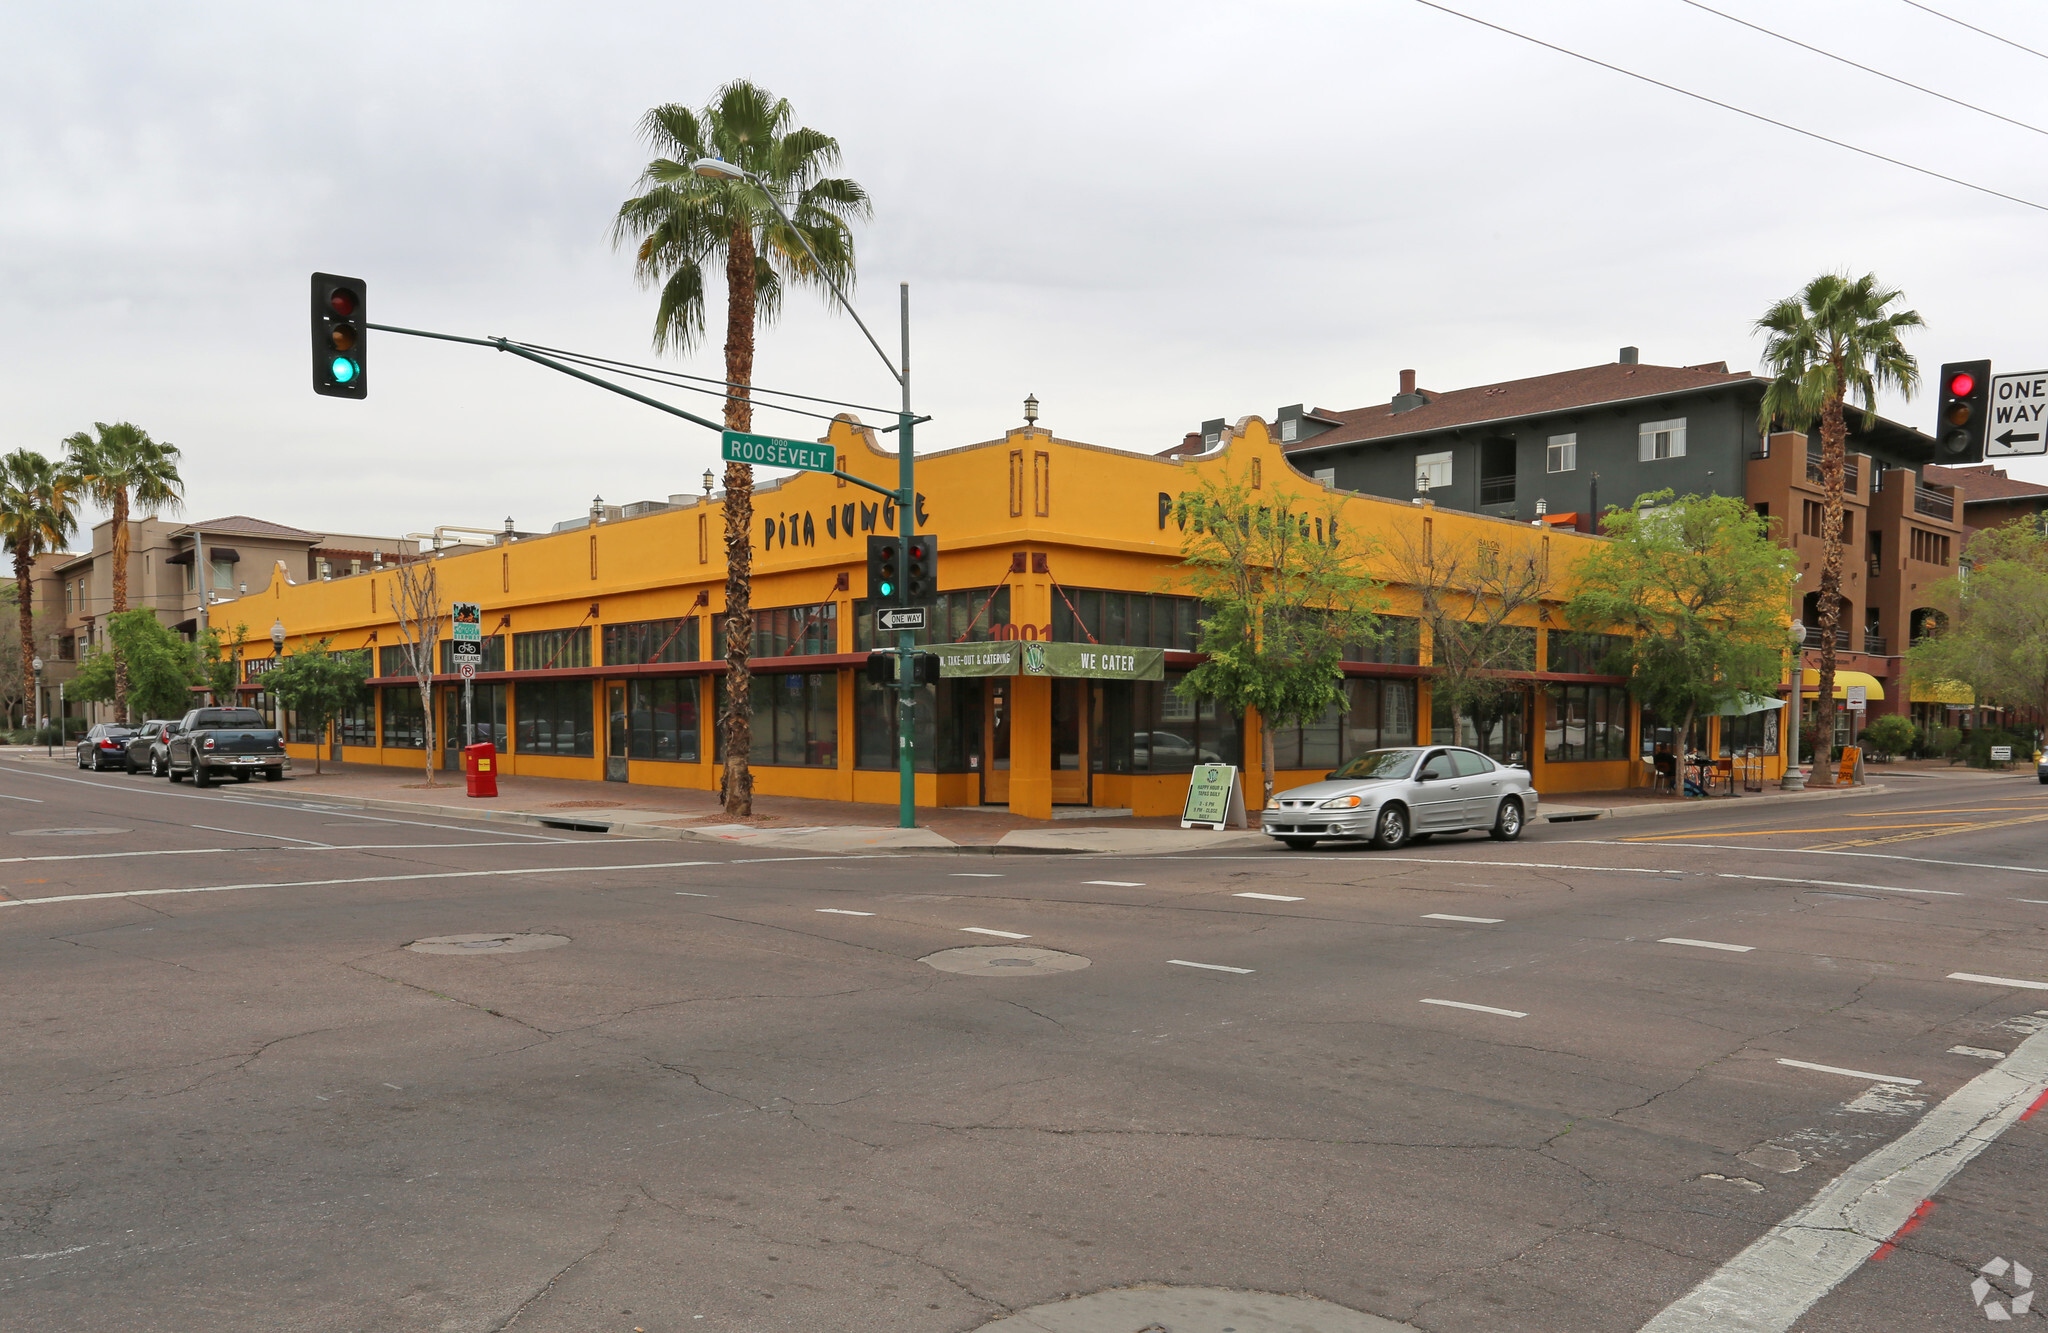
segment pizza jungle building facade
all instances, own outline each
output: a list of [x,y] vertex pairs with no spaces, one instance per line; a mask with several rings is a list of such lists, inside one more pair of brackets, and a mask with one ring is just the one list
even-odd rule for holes
[[[1001,805],[1033,818],[1076,804],[1160,815],[1178,812],[1195,763],[1240,764],[1254,805],[1262,782],[1260,720],[1182,697],[1173,687],[1197,663],[1200,605],[1182,583],[1185,535],[1174,502],[1219,472],[1315,515],[1368,542],[1389,603],[1385,637],[1345,665],[1345,700],[1326,717],[1275,730],[1275,787],[1299,786],[1371,747],[1436,741],[1470,744],[1532,769],[1541,790],[1580,791],[1645,786],[1650,735],[1621,678],[1596,674],[1598,652],[1561,622],[1574,562],[1599,538],[1498,518],[1331,491],[1290,468],[1264,422],[1252,416],[1199,456],[1150,457],[1059,439],[1040,427],[918,458],[917,530],[938,536],[940,593],[924,640],[942,650],[943,676],[916,703],[919,805]],[[404,660],[388,569],[271,588],[215,614],[224,625],[239,613],[255,642],[243,664],[245,696],[262,705],[270,622],[282,626],[287,654],[326,640],[334,650],[368,649],[373,672],[362,703],[319,736],[285,718],[292,755],[419,768],[432,708],[440,763],[454,768],[464,713],[445,611],[456,600],[481,603],[484,644],[472,698],[478,738],[496,742],[502,773],[718,790],[723,759],[715,725],[724,698],[722,497],[681,497],[656,512],[431,556],[444,611],[432,697],[424,699]],[[895,505],[827,473],[803,473],[756,488],[754,531],[753,755],[757,792],[892,804],[897,798],[895,690],[868,684],[861,668],[877,640],[865,586],[866,537],[896,529]],[[1531,646],[1519,705],[1478,725],[1432,705],[1428,639],[1390,553],[1463,544],[1543,563],[1548,591],[1517,618]],[[827,433],[845,472],[892,486],[897,459],[849,417]],[[1766,740],[1755,719],[1728,718],[1722,748]],[[1770,775],[1783,771],[1774,726],[1768,737]]]

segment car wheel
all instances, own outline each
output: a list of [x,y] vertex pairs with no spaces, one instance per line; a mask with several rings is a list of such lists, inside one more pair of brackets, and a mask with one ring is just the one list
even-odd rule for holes
[[1502,801],[1493,825],[1488,831],[1491,838],[1500,841],[1514,841],[1520,837],[1524,826],[1523,807],[1517,798],[1510,797]]
[[1312,837],[1287,837],[1280,839],[1288,849],[1295,851],[1306,851],[1311,850],[1315,847],[1318,840]]
[[234,774],[235,780],[239,783],[245,783],[249,781],[252,775],[248,770],[237,770]]
[[1375,824],[1375,831],[1369,844],[1378,850],[1397,850],[1409,840],[1409,816],[1407,810],[1399,805],[1391,804],[1383,807]]
[[203,767],[195,764],[191,774],[193,785],[198,788],[210,788],[212,784],[212,777]]
[[163,776],[164,770],[159,756],[153,753],[150,757],[148,772],[153,777]]
[[271,782],[278,782],[284,780],[284,773],[282,768],[266,768],[264,771],[265,780]]

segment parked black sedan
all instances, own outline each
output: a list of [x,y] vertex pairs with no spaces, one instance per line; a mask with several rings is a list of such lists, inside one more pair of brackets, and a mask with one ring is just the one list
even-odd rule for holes
[[77,766],[82,769],[100,770],[107,767],[127,767],[127,744],[133,733],[133,729],[120,724],[95,724],[79,742],[77,748]]
[[154,719],[143,722],[127,743],[126,770],[130,773],[146,772],[153,776],[162,776],[165,771],[165,756],[168,740],[180,724],[177,719]]

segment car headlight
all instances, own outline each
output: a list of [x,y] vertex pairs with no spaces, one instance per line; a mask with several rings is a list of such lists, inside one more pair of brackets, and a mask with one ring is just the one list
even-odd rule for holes
[[1322,803],[1316,808],[1325,809],[1343,809],[1356,808],[1363,804],[1362,798],[1356,795],[1349,795],[1333,798]]

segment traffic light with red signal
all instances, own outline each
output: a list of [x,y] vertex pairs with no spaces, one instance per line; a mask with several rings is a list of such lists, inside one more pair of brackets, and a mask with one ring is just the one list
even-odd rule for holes
[[902,600],[905,605],[914,606],[931,605],[936,599],[936,570],[937,538],[927,534],[920,534],[903,540],[904,551],[902,575]]
[[1940,373],[1936,430],[1935,462],[1944,465],[1981,462],[1984,458],[1989,417],[1991,363],[1988,359],[1944,364]]
[[366,286],[363,280],[315,272],[311,280],[311,325],[313,386],[317,395],[362,399],[367,395],[367,341]]

